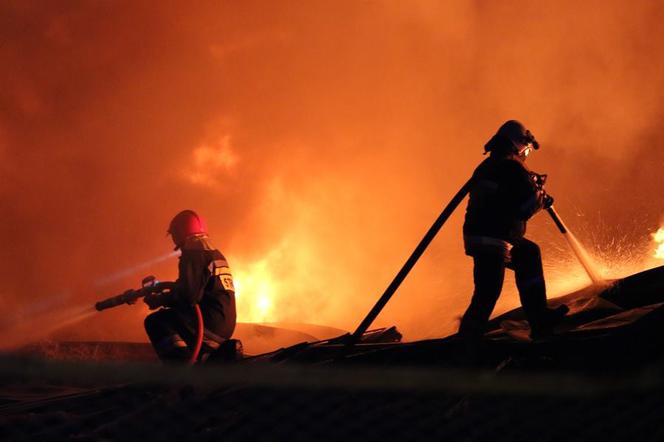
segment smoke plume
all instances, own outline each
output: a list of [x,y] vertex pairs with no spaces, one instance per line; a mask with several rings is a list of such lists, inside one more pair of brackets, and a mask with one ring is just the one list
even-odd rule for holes
[[[644,267],[651,235],[662,222],[664,43],[658,29],[664,18],[663,3],[614,1],[480,2],[469,1],[306,2],[171,2],[125,1],[4,2],[0,9],[0,198],[1,271],[0,308],[26,315],[58,293],[73,293],[65,302],[85,304],[139,284],[142,273],[100,286],[105,277],[167,254],[172,247],[164,233],[171,217],[181,209],[194,208],[207,219],[213,243],[227,255],[243,291],[238,294],[240,320],[313,322],[353,329],[371,307],[441,209],[482,159],[482,146],[505,119],[523,120],[543,145],[530,161],[532,169],[550,174],[548,188],[567,224],[598,258],[616,265],[633,256],[630,271]],[[462,253],[462,209],[451,219],[376,324],[397,324],[409,339],[452,332],[471,295],[471,261]],[[529,236],[542,244],[552,295],[583,272],[543,214],[531,223]],[[173,259],[142,271],[166,279],[177,276]],[[499,310],[519,303],[508,283]]]

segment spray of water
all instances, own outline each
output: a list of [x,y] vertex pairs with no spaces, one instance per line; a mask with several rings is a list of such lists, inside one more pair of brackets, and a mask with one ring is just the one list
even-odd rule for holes
[[554,222],[565,238],[570,247],[594,285],[603,284],[605,280],[601,275],[596,265],[593,261],[588,253],[576,237],[572,234],[553,207],[552,205],[547,210]]
[[60,329],[82,321],[97,313],[94,307],[89,305],[63,308],[59,310],[55,310],[42,314],[25,317],[22,321],[12,325],[10,328],[0,330],[6,338],[0,345],[0,350],[9,351],[19,348],[30,343],[38,341],[46,338],[54,332]]
[[[97,310],[93,306],[87,305],[69,306],[69,290],[64,294],[45,299],[23,310],[20,314],[16,314],[0,322],[0,331],[6,337],[0,345],[0,350],[12,350],[36,341],[46,339],[53,333],[61,329],[82,321],[95,314]],[[170,252],[170,253],[159,256],[100,277],[93,282],[97,288],[112,284],[136,273],[150,268],[159,263],[179,256],[179,252]]]
[[95,286],[100,287],[106,286],[121,280],[142,270],[148,270],[157,264],[175,257],[179,256],[180,252],[178,251],[174,251],[134,265],[118,271],[102,276],[95,281]]
[[604,279],[599,272],[596,265],[584,247],[572,233],[568,230],[564,235],[566,240],[586,272],[593,283],[594,284],[603,284]]

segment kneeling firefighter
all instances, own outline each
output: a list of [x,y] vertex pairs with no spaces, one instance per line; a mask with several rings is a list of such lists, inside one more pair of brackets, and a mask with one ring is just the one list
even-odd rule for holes
[[554,325],[562,319],[569,309],[563,305],[556,309],[548,309],[541,254],[538,245],[524,237],[527,220],[541,209],[550,207],[554,199],[545,193],[541,185],[541,176],[531,172],[524,164],[528,154],[540,147],[533,135],[519,121],[511,120],[504,123],[483,148],[491,155],[478,166],[473,175],[468,204],[463,228],[465,252],[474,259],[474,291],[470,305],[461,320],[459,335],[470,343],[477,343],[484,333],[487,323],[501,292],[506,268],[514,270],[516,283],[523,308],[531,327],[531,337],[537,337],[550,334]]
[[173,282],[159,282],[159,288],[168,290],[159,294],[149,294],[144,297],[144,301],[151,310],[160,309],[145,318],[145,329],[155,350],[162,361],[185,362],[190,358],[197,338],[197,318],[195,306],[199,305],[204,325],[200,360],[204,360],[222,347],[236,342],[230,340],[236,325],[236,311],[233,281],[228,262],[219,250],[215,249],[210,243],[203,220],[193,210],[184,210],[173,218],[168,229],[176,250],[181,250],[178,279]]

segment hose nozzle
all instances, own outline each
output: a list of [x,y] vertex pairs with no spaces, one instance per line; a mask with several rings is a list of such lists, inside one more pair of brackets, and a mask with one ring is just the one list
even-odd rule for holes
[[100,301],[95,304],[95,310],[100,311],[118,306],[124,304],[133,304],[138,298],[142,296],[142,292],[139,290],[135,290],[131,289],[119,295]]

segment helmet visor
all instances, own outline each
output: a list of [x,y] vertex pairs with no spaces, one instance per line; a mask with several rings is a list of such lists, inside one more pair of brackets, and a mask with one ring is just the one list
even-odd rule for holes
[[518,155],[524,158],[528,157],[530,153],[534,150],[534,148],[533,144],[529,142],[521,147],[519,150]]

